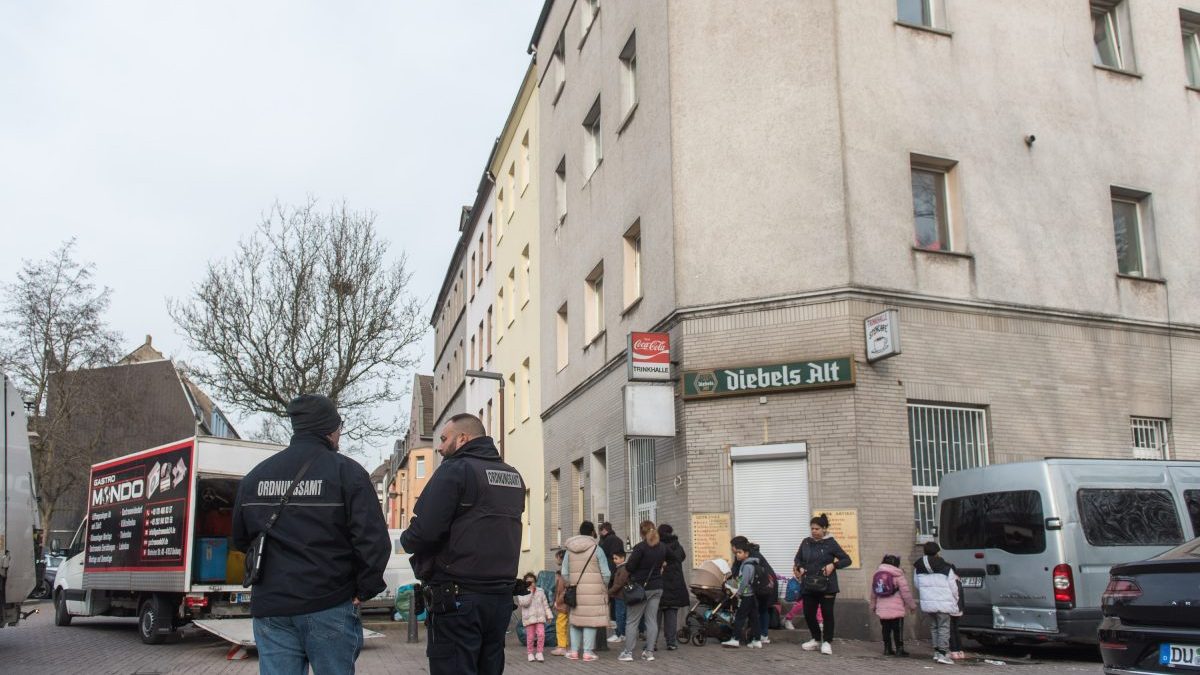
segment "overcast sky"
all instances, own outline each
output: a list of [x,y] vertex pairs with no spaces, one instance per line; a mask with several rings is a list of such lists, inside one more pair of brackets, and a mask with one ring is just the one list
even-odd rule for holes
[[[529,60],[526,50],[542,0],[452,0],[393,2],[48,1],[0,3],[0,283],[11,283],[22,259],[43,258],[65,239],[77,237],[76,258],[96,264],[98,281],[114,290],[109,320],[132,351],[148,333],[168,356],[189,357],[166,311],[166,298],[185,298],[209,259],[227,257],[274,200],[299,204],[310,194],[326,202],[345,199],[352,208],[377,211],[380,234],[408,253],[417,294],[434,299],[456,238],[460,206],[471,201],[494,138],[499,134]],[[425,372],[432,367],[432,337],[424,343]]]

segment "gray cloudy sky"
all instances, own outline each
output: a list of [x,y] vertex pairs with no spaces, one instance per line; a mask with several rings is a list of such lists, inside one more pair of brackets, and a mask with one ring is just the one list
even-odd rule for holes
[[[149,333],[168,355],[188,357],[164,306],[166,297],[185,297],[210,258],[226,257],[274,200],[297,204],[310,194],[327,203],[345,198],[352,208],[377,211],[380,232],[408,254],[418,295],[435,297],[455,238],[459,207],[471,201],[493,139],[500,131],[529,58],[526,49],[542,0],[449,0],[398,2],[40,1],[0,4],[0,283],[10,283],[22,259],[44,257],[62,241],[77,236],[77,258],[96,263],[99,282],[114,289],[110,320],[132,349]],[[432,339],[426,339],[425,363],[432,365]]]

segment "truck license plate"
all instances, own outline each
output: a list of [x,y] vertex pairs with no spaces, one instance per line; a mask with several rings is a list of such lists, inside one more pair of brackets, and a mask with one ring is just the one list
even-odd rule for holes
[[972,576],[970,577],[962,577],[961,580],[964,588],[982,588],[983,584],[983,578]]
[[250,592],[239,592],[235,593],[230,593],[230,602],[235,604],[242,603],[248,603],[250,600]]
[[1163,643],[1160,647],[1159,661],[1161,665],[1176,667],[1180,666],[1188,668],[1200,668],[1200,647],[1193,645],[1186,645]]

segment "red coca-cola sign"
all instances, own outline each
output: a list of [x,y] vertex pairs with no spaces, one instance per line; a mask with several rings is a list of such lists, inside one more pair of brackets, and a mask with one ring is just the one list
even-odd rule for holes
[[628,340],[628,380],[670,380],[670,339],[668,333],[630,332]]

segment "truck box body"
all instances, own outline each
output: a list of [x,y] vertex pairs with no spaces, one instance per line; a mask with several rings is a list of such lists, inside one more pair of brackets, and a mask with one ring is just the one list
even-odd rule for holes
[[32,462],[27,424],[23,402],[11,380],[5,374],[3,386],[3,419],[0,423],[0,430],[3,434],[3,446],[0,453],[0,626],[16,625],[21,615],[21,604],[37,585],[35,546],[34,542],[40,523],[35,497]]

